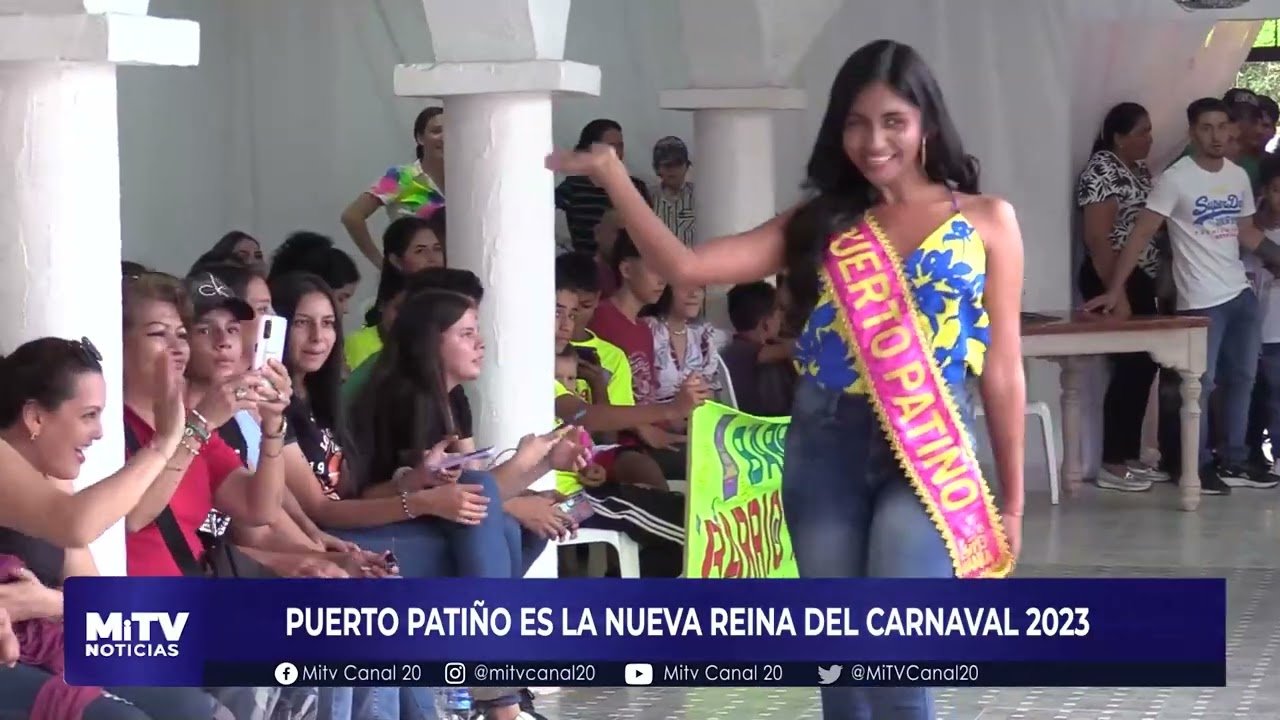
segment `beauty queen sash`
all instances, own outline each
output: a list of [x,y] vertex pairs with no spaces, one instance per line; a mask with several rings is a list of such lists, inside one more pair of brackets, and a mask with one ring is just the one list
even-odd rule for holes
[[832,238],[824,262],[825,279],[833,291],[839,317],[837,327],[852,350],[859,374],[867,385],[872,404],[905,473],[944,540],[957,578],[1003,578],[1013,570],[1014,560],[999,516],[957,407],[926,342],[928,321],[918,309],[896,252],[873,219],[866,217],[855,227]]

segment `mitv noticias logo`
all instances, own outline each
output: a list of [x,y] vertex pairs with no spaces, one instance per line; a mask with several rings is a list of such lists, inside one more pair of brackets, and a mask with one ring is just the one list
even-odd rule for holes
[[128,613],[116,612],[104,614],[89,612],[86,616],[86,639],[85,656],[90,657],[177,657],[179,653],[179,644],[191,613],[133,612]]

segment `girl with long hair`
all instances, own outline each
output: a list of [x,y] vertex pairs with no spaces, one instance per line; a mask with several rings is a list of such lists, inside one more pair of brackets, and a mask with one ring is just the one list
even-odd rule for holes
[[[289,486],[303,508],[319,526],[370,551],[395,553],[401,573],[408,577],[472,576],[485,577],[516,577],[506,519],[500,511],[497,478],[505,474],[467,473],[447,483],[430,482],[425,467],[443,458],[444,446],[437,437],[434,460],[424,460],[425,451],[414,461],[369,469],[351,449],[360,446],[366,422],[357,416],[345,423],[339,410],[342,357],[342,336],[331,293],[323,281],[314,276],[296,275],[278,279],[271,287],[277,312],[290,322],[285,361],[299,389],[289,415],[311,473],[289,473]],[[511,462],[531,466],[546,457],[546,444],[520,453]],[[396,492],[370,492],[370,488],[395,486]],[[528,459],[540,448],[543,455]]]
[[375,302],[365,315],[365,326],[346,338],[345,351],[347,367],[354,370],[379,351],[382,345],[380,321],[386,305],[403,290],[406,276],[431,268],[443,268],[445,264],[446,220],[445,209],[441,208],[427,218],[408,216],[398,218],[389,225],[383,236],[383,257]]
[[[1003,577],[1010,572],[1020,545],[1023,485],[1025,385],[1020,346],[1020,306],[1023,271],[1022,240],[1012,207],[1002,199],[978,194],[978,165],[965,151],[932,72],[914,48],[883,39],[854,51],[837,74],[807,169],[807,199],[753,230],[687,248],[649,208],[611,147],[597,144],[586,150],[553,153],[546,164],[554,171],[589,176],[605,190],[641,253],[668,281],[680,285],[734,284],[764,279],[785,269],[795,302],[809,317],[797,343],[796,364],[802,378],[796,393],[783,470],[784,510],[802,577]],[[935,717],[931,693],[925,688],[823,688],[823,715],[829,720],[867,717],[922,720]],[[1003,493],[997,508],[980,471],[972,445],[972,405],[966,380],[980,374],[982,399]],[[928,464],[941,451],[954,460],[950,481],[942,489],[927,480]]]
[[406,216],[428,217],[444,205],[445,169],[444,165],[443,108],[429,107],[420,112],[415,120],[413,128],[417,159],[412,163],[389,168],[379,180],[355,199],[342,213],[341,222],[360,251],[377,267],[383,262],[383,253],[379,251],[368,228],[368,219],[382,206],[392,220]]
[[[62,631],[63,602],[62,587],[66,577],[99,575],[88,544],[123,517],[155,483],[182,440],[185,411],[176,374],[166,360],[151,364],[159,391],[149,408],[156,420],[157,433],[147,448],[133,456],[120,471],[77,493],[73,487],[89,448],[102,436],[102,414],[106,401],[100,354],[88,340],[72,341],[49,337],[28,342],[0,361],[0,372],[6,380],[0,388],[0,453],[5,471],[0,477],[4,500],[0,505],[0,556],[19,561],[0,575],[0,606],[10,609],[24,639],[48,638]],[[195,689],[130,687],[78,691],[84,720],[125,720],[215,718],[227,712],[208,695]],[[61,666],[61,658],[41,658],[34,644],[21,647],[22,656],[13,667],[0,667],[0,716],[46,717],[49,710],[41,707],[45,683],[57,682],[52,668]]]

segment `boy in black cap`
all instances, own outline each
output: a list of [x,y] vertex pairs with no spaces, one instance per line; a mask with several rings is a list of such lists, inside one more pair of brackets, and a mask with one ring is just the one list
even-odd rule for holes
[[688,246],[692,247],[694,240],[694,209],[693,184],[685,179],[691,165],[687,145],[679,137],[669,136],[658,140],[653,149],[653,167],[660,180],[658,191],[653,195],[654,210],[672,232]]

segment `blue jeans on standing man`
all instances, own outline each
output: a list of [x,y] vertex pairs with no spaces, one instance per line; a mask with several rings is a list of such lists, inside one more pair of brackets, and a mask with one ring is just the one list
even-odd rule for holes
[[1209,422],[1210,397],[1216,386],[1219,392],[1219,419],[1217,429],[1221,436],[1219,448],[1220,460],[1224,466],[1241,466],[1248,460],[1248,449],[1245,444],[1250,403],[1261,346],[1259,303],[1252,289],[1246,289],[1236,297],[1220,305],[1208,308],[1178,311],[1182,315],[1204,317],[1208,319],[1206,370],[1201,380],[1199,465],[1202,470],[1212,465],[1213,459]]
[[[783,508],[801,578],[857,578],[861,577],[936,578],[955,577],[951,559],[940,535],[895,458],[867,397],[827,389],[808,378],[800,380],[795,396],[783,470]],[[932,720],[935,716],[932,695],[928,688],[822,687],[823,720]],[[973,423],[967,390],[963,385],[950,388],[971,433]]]

